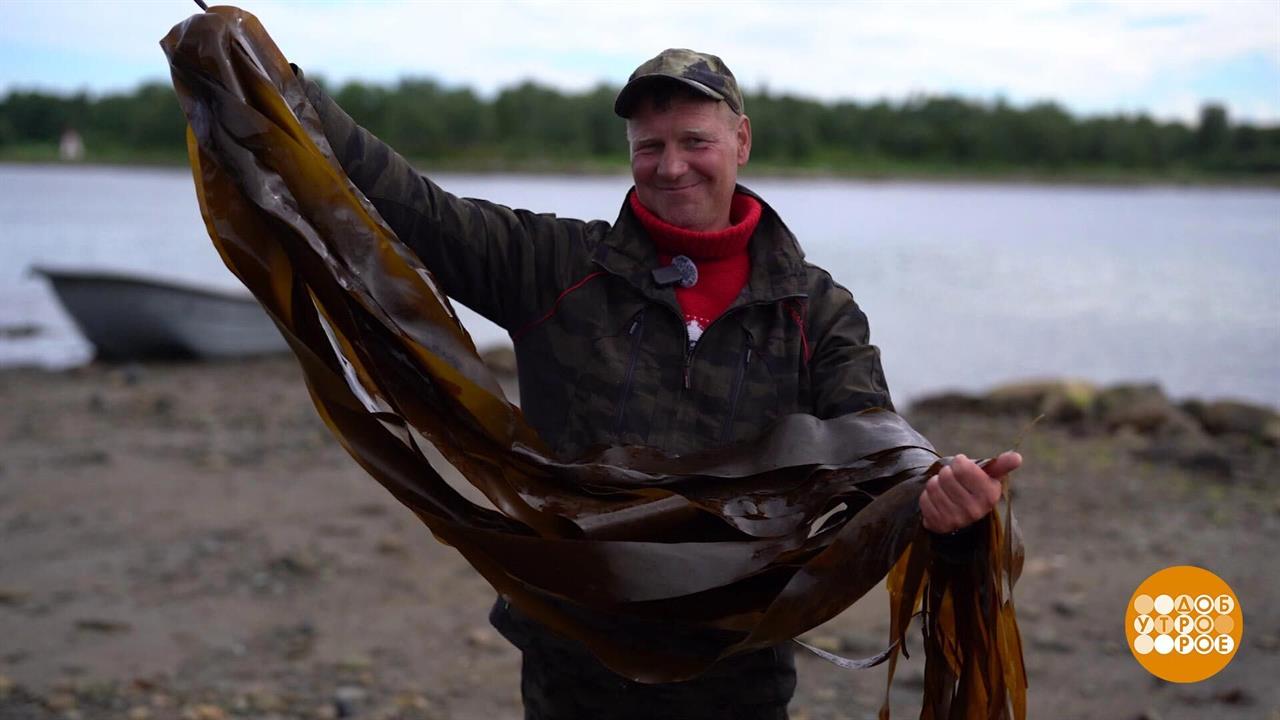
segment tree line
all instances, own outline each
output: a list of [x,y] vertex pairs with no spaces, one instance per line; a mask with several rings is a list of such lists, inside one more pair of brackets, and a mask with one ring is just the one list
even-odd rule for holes
[[[1192,172],[1238,176],[1280,174],[1280,127],[1233,122],[1222,104],[1205,103],[1195,124],[1159,121],[1140,113],[1077,118],[1053,101],[1017,107],[1002,100],[984,101],[944,95],[919,95],[898,101],[824,103],[787,94],[759,91],[745,96],[754,131],[753,162],[770,166],[834,170],[936,168],[1050,171],[1109,168],[1150,174]],[[450,87],[433,80],[412,78],[390,85],[351,82],[327,90],[359,122],[413,160],[480,168],[563,167],[578,163],[625,166],[627,153],[623,122],[611,113],[616,87],[602,85],[586,92],[567,93],[531,81],[506,88],[489,100],[466,88]],[[184,150],[184,121],[170,85],[151,82],[131,92],[94,97],[84,93],[68,95],[12,90],[0,100],[0,158],[21,156],[22,148],[54,148],[64,129],[76,129],[94,158],[96,150],[109,149],[117,160],[136,156],[180,158]]]

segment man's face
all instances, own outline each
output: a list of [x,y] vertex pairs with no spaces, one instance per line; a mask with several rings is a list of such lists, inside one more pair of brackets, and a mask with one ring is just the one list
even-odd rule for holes
[[749,119],[735,114],[722,103],[709,99],[676,96],[660,108],[649,98],[642,99],[628,120],[632,172],[638,198],[643,205],[668,223],[690,230],[712,231],[729,227],[729,212],[737,177],[737,169],[748,161],[751,142]]

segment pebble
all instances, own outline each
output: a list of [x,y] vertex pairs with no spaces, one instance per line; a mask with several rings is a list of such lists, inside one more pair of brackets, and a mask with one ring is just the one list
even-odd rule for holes
[[1079,603],[1066,599],[1060,599],[1054,601],[1051,606],[1053,611],[1058,615],[1065,618],[1073,617],[1078,614]]
[[1280,631],[1275,632],[1260,634],[1255,640],[1254,645],[1259,649],[1268,653],[1274,653],[1280,650]]
[[138,706],[130,709],[127,713],[128,720],[149,720],[151,717],[151,711],[149,708],[142,706]]
[[346,718],[355,715],[363,705],[368,696],[363,688],[355,686],[340,686],[335,691],[333,699],[334,709],[338,718]]
[[222,708],[216,705],[208,704],[199,704],[190,707],[183,711],[182,716],[183,720],[226,720],[226,714]]
[[372,661],[367,657],[362,655],[354,654],[342,659],[338,664],[339,670],[356,671],[366,670],[372,667]]
[[248,693],[245,697],[247,703],[250,709],[254,711],[271,713],[280,711],[284,709],[285,704],[280,697],[267,690],[255,690]]
[[1055,554],[1048,557],[1033,557],[1027,560],[1024,568],[1024,572],[1027,576],[1032,577],[1048,574],[1064,569],[1069,564],[1066,555],[1062,554]]
[[1217,702],[1229,705],[1244,706],[1250,706],[1255,704],[1256,700],[1248,691],[1241,687],[1237,686],[1221,690],[1213,694],[1212,699]]
[[1036,634],[1031,637],[1031,646],[1040,651],[1066,654],[1072,653],[1076,650],[1072,644],[1058,637],[1056,633],[1050,628],[1046,627]]
[[123,368],[121,375],[121,380],[125,386],[134,386],[143,380],[145,374],[141,366],[135,363],[130,363]]
[[288,552],[274,558],[269,562],[267,570],[271,575],[282,575],[288,577],[309,578],[318,574],[322,568],[322,562],[315,554],[305,550],[294,552]]
[[494,649],[501,646],[500,636],[494,631],[488,628],[480,627],[470,629],[466,636],[466,642],[471,646],[482,649]]
[[102,618],[81,618],[76,620],[75,625],[76,629],[81,630],[95,632],[108,633],[127,632],[132,630],[130,623]]
[[171,415],[174,405],[173,399],[165,394],[154,399],[152,403],[152,412],[158,415],[165,416]]
[[406,553],[406,547],[404,543],[393,537],[388,536],[379,540],[376,545],[376,551],[381,554],[388,555],[402,555]]
[[418,694],[404,693],[396,697],[396,702],[398,706],[404,709],[413,709],[421,711],[425,711],[430,708],[430,703],[425,696]]
[[76,707],[77,703],[76,698],[72,694],[64,692],[56,692],[48,697],[45,701],[45,705],[51,710],[56,711],[67,711]]

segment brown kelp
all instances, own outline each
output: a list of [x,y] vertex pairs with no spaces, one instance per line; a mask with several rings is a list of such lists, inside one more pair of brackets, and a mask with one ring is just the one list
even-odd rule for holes
[[[822,421],[806,414],[782,417],[756,442],[673,458],[645,448],[616,446],[570,463],[553,459],[516,407],[507,401],[429,271],[397,238],[341,170],[294,73],[255,17],[234,7],[216,7],[176,26],[162,41],[188,125],[188,147],[199,202],[210,236],[225,262],[266,308],[299,360],[315,407],[352,457],[523,612],[565,636],[576,638],[615,672],[654,683],[692,677],[727,655],[784,642],[835,616],[888,575],[892,620],[889,650],[861,665],[889,658],[891,674],[912,616],[923,606],[926,660],[925,717],[1024,717],[1025,675],[1010,591],[1022,560],[1007,516],[983,522],[972,562],[950,564],[933,552],[919,518],[918,497],[942,461],[931,445],[894,412],[872,411]],[[469,501],[431,466],[424,451],[429,443],[491,502],[491,507]]]

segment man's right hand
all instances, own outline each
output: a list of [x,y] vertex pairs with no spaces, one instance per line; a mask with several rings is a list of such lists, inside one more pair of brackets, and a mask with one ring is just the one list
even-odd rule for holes
[[1002,454],[984,468],[962,454],[956,454],[949,466],[943,467],[938,474],[929,479],[920,498],[920,507],[925,528],[935,533],[946,534],[965,528],[987,516],[1000,500],[1005,475],[1021,467],[1022,458],[1019,453],[1010,451]]

